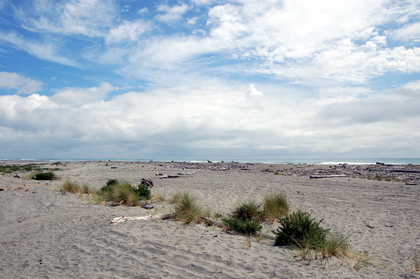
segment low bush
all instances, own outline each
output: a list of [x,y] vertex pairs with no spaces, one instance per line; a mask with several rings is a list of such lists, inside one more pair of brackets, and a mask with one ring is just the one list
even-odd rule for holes
[[139,197],[144,200],[149,200],[151,197],[151,192],[149,188],[146,185],[140,184],[137,189],[135,189],[136,192]]
[[39,173],[34,173],[36,174],[32,177],[36,180],[53,180],[55,178],[55,174],[52,172],[37,172]]
[[326,241],[327,234],[329,230],[328,229],[324,229],[320,226],[322,219],[319,222],[313,219],[308,212],[299,211],[288,214],[284,217],[279,219],[280,226],[277,230],[272,232],[276,235],[275,245],[286,245],[297,246],[301,248],[307,248],[312,249],[317,248]]
[[264,199],[263,210],[262,215],[264,220],[271,222],[273,222],[277,219],[283,217],[287,214],[289,213],[289,205],[287,201],[286,196],[282,194],[271,194],[273,195],[266,196]]
[[262,211],[260,209],[260,205],[252,201],[249,202],[240,204],[230,215],[228,218],[221,219],[222,221],[228,231],[233,231],[242,235],[250,236],[258,234],[262,229],[262,225],[260,224],[260,220],[262,215]]
[[245,221],[246,220],[260,220],[260,219],[262,215],[261,206],[254,201],[248,201],[250,202],[243,203],[238,206],[231,214],[232,218],[233,218]]
[[247,236],[250,236],[258,234],[261,230],[262,226],[259,221],[253,220],[243,220],[236,218],[227,218],[229,219],[224,219],[222,220],[224,225],[226,226],[228,231],[233,231],[239,234]]

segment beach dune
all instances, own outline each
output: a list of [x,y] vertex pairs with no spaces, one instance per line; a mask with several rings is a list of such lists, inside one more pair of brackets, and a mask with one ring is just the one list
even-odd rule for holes
[[[166,162],[69,162],[57,164],[40,162],[44,167],[53,169],[62,180],[46,181],[25,180],[23,171],[0,175],[0,273],[2,278],[420,278],[420,273],[415,271],[416,257],[420,257],[420,186],[397,182],[372,180],[347,176],[312,179],[307,175],[289,175],[285,169],[302,169],[314,167],[307,165],[267,165],[263,164],[233,165],[202,164],[188,165]],[[93,205],[87,197],[60,191],[59,186],[65,179],[99,189],[109,179],[116,179],[138,184],[142,178],[152,179],[154,186],[151,194],[159,194],[168,198],[177,193],[187,192],[196,197],[200,205],[224,216],[230,212],[241,202],[252,200],[260,202],[264,196],[273,193],[285,193],[293,211],[299,209],[309,212],[316,219],[323,219],[323,226],[348,236],[351,247],[360,258],[333,258],[323,261],[301,259],[295,250],[283,247],[274,246],[272,238],[254,239],[228,233],[219,228],[200,224],[186,225],[174,220],[162,220],[156,219],[132,221],[109,225],[113,219],[120,216],[144,216],[171,212],[171,203],[152,203],[155,208],[150,210],[136,207]],[[269,236],[275,225],[264,228],[263,233]],[[159,178],[166,174],[175,178]],[[1,162],[8,165],[17,162]]]

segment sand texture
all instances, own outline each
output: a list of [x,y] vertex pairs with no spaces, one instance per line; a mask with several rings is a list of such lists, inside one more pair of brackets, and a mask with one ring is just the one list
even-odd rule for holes
[[[420,273],[413,271],[416,255],[420,255],[420,186],[409,183],[372,180],[351,176],[310,179],[306,171],[315,166],[301,165],[221,165],[203,164],[189,167],[175,163],[91,162],[69,162],[56,165],[44,163],[43,167],[60,169],[53,172],[63,180],[51,181],[24,180],[25,172],[0,175],[0,278],[420,278]],[[136,207],[94,205],[89,202],[88,198],[60,191],[59,187],[64,179],[98,188],[104,185],[108,179],[120,179],[137,185],[141,178],[153,179],[154,187],[151,194],[160,194],[168,198],[175,193],[186,192],[196,196],[200,205],[210,208],[213,213],[228,214],[241,202],[252,200],[260,202],[265,195],[276,192],[285,193],[292,208],[310,212],[317,219],[324,218],[323,226],[348,235],[352,250],[363,256],[358,258],[333,258],[329,260],[302,260],[294,250],[273,245],[273,239],[251,239],[226,232],[219,228],[201,224],[185,225],[177,221],[155,219],[131,221],[110,225],[111,220],[120,216],[145,216],[171,212],[171,203],[152,203],[155,208],[150,210]],[[264,233],[270,236],[275,225],[264,227]],[[302,170],[298,176],[287,169]],[[166,175],[179,177],[160,179]],[[275,175],[271,170],[277,170],[279,175]]]

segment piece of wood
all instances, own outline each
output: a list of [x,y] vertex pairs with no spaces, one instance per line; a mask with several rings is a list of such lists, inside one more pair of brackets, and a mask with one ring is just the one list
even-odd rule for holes
[[342,177],[347,177],[347,175],[310,175],[310,178],[313,179],[327,178]]
[[133,217],[125,217],[123,216],[114,218],[109,224],[110,225],[116,225],[116,224],[128,221],[146,220],[153,219],[160,219],[164,220],[169,219],[174,217],[174,215],[172,214],[155,214],[157,215],[152,215]]

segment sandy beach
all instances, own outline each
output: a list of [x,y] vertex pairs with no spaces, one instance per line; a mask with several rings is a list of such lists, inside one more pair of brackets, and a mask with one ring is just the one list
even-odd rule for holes
[[[43,167],[52,169],[61,180],[47,181],[26,180],[24,171],[0,174],[0,278],[420,278],[420,272],[414,271],[415,257],[420,257],[420,185],[406,181],[369,179],[354,175],[337,173],[337,167],[301,165],[232,164],[185,164],[173,162],[92,162],[39,163]],[[252,200],[260,202],[266,194],[284,192],[293,210],[300,209],[309,212],[317,220],[323,218],[323,226],[348,236],[351,249],[364,257],[352,258],[333,258],[326,260],[302,260],[293,249],[276,246],[271,238],[255,239],[228,233],[219,228],[202,224],[185,225],[178,221],[157,219],[125,222],[110,226],[112,219],[121,216],[143,216],[172,212],[169,202],[153,203],[154,209],[148,210],[138,207],[93,205],[88,197],[64,192],[58,189],[65,179],[99,189],[110,179],[117,179],[139,185],[141,178],[151,179],[155,183],[151,193],[162,195],[169,199],[173,194],[187,192],[196,197],[200,205],[222,215],[228,214],[241,202]],[[324,178],[311,179],[308,171],[312,168],[325,169]],[[263,231],[268,237],[277,225],[263,227]],[[3,165],[28,163],[3,161]]]

